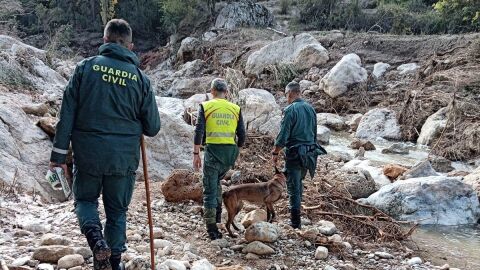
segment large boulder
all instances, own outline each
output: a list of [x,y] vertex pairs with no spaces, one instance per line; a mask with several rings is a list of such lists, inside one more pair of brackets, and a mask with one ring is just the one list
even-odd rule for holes
[[366,198],[378,190],[376,183],[368,171],[364,169],[352,168],[346,167],[342,169],[343,172],[340,177],[341,181],[339,184],[343,185],[345,188],[351,195],[353,199]]
[[362,67],[361,59],[358,55],[354,54],[348,54],[343,57],[320,81],[320,89],[324,89],[322,90],[331,97],[334,98],[342,95],[348,91],[348,87],[354,84],[364,82],[367,80],[368,76],[366,69]]
[[34,251],[32,255],[32,259],[39,260],[37,261],[48,263],[57,263],[59,259],[60,259],[65,256],[74,254],[74,250],[72,247],[57,245],[53,245],[51,246],[43,246],[37,247]]
[[[376,185],[381,186],[382,186],[390,184],[390,180],[384,175],[382,169],[372,166],[371,161],[367,160],[352,160],[348,162],[343,165],[342,170],[349,171],[353,169],[364,171],[367,171],[370,175],[371,178],[375,181]],[[368,179],[368,176],[365,176],[366,179]]]
[[416,178],[432,176],[437,176],[439,175],[433,168],[429,160],[425,160],[417,163],[411,168],[405,172],[404,173],[403,179]]
[[317,141],[322,144],[329,144],[331,133],[330,129],[322,125],[317,125]]
[[377,108],[371,110],[364,115],[360,121],[359,125],[356,132],[356,137],[361,138],[374,139],[380,137],[386,139],[401,139],[401,132],[400,127],[397,120],[395,111],[389,109],[383,108]]
[[439,135],[440,137],[441,132],[445,127],[447,123],[447,119],[448,107],[444,107],[432,115],[428,117],[426,121],[422,127],[420,134],[417,140],[417,144],[430,145]]
[[472,186],[472,188],[476,191],[479,198],[480,198],[480,167],[477,168],[477,169],[468,175],[464,177],[463,181],[467,184]]
[[472,187],[462,182],[460,178],[452,178],[444,176],[433,176],[429,177],[414,178],[403,181],[398,181],[394,183],[383,187],[378,191],[362,201],[363,202],[376,207],[398,220],[409,221],[413,221],[423,224],[456,225],[477,223],[480,213],[480,209],[478,197]]
[[278,104],[277,104],[273,95],[267,91],[262,89],[248,88],[238,92],[238,104],[241,108],[243,119],[247,130],[257,131],[264,134],[268,134],[275,137],[279,132],[281,119],[281,112]]
[[171,202],[187,202],[191,200],[201,203],[202,201],[203,187],[202,182],[199,175],[195,174],[191,171],[187,170],[174,170],[170,176],[162,184],[161,189],[166,201]]
[[328,113],[317,113],[316,115],[317,121],[317,125],[322,125],[335,130],[338,131],[344,130],[348,127],[343,117],[336,114]]
[[51,68],[47,64],[47,55],[45,51],[36,48],[23,43],[17,39],[4,35],[0,35],[0,82],[5,85],[9,85],[13,87],[26,88],[32,88],[37,94],[49,97],[60,97],[67,81],[61,74]]
[[258,222],[263,222],[267,221],[267,213],[265,210],[261,209],[256,209],[252,211],[251,211],[248,213],[243,217],[241,222],[244,227],[244,228],[248,228],[251,225]]
[[[182,118],[183,114],[178,112],[185,110],[179,101],[162,102],[160,98],[157,102],[159,109],[161,124],[161,128],[159,133],[154,138],[146,137],[147,155],[149,166],[149,173],[152,179],[156,180],[165,179],[175,169],[189,169],[192,167],[191,160],[191,155],[192,139],[194,135],[194,127],[186,123]],[[176,103],[176,107],[170,107],[171,103]]]
[[317,65],[324,65],[329,59],[327,50],[312,36],[306,33],[303,33],[298,35],[284,38],[273,42],[267,45],[250,55],[247,60],[245,71],[248,75],[258,75],[263,72],[265,68],[272,65],[283,64],[293,65],[296,69],[305,70]]
[[34,191],[48,201],[56,201],[66,199],[62,191],[53,190],[50,185],[45,179],[52,146],[49,136],[38,127],[28,117],[22,109],[10,103],[5,103],[0,105],[0,181],[8,186],[13,185],[17,185],[28,191]]
[[234,29],[240,27],[262,27],[271,25],[273,23],[274,17],[272,13],[268,9],[262,5],[248,1],[246,2],[234,2],[227,5],[220,11],[215,23],[215,27],[218,28]]
[[206,77],[188,78],[178,78],[173,81],[168,90],[167,94],[172,97],[183,98],[187,98],[195,94],[200,93],[206,93],[210,91],[210,85],[212,80],[216,78],[207,76]]
[[390,67],[390,65],[386,63],[379,62],[374,65],[374,69],[372,73],[373,77],[377,79],[383,76],[383,75]]
[[179,49],[177,52],[177,61],[181,63],[186,63],[193,60],[197,59],[199,53],[199,49],[201,44],[201,41],[196,38],[192,37],[187,37],[181,41],[181,44]]

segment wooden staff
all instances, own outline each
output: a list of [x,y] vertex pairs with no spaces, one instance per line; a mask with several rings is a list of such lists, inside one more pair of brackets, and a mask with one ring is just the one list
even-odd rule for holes
[[146,152],[144,136],[142,134],[141,139],[141,147],[142,157],[143,169],[145,185],[146,195],[147,210],[148,218],[149,232],[150,242],[151,270],[155,270],[155,253],[153,237],[153,226],[151,208],[150,191],[147,165]]

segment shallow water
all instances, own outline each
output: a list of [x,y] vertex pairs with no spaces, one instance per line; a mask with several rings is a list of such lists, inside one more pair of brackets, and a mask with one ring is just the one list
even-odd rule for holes
[[[446,262],[452,267],[456,267],[462,269],[480,270],[480,224],[468,226],[423,226],[417,229],[412,238],[422,252],[424,260],[430,261],[435,265],[443,266]],[[420,146],[410,142],[404,143],[409,147],[410,151],[408,155],[388,154],[381,154],[382,149],[387,148],[394,143],[386,140],[371,140],[376,147],[376,151],[365,151],[365,158],[379,165],[393,163],[405,166],[412,166],[416,163],[427,158],[429,150],[427,146]],[[330,139],[330,144],[324,148],[329,152],[336,152],[347,153],[353,156],[357,151],[348,147],[354,139],[349,133],[334,133]],[[473,170],[473,167],[461,162],[453,162],[452,165],[455,169],[469,172]]]
[[417,229],[412,237],[420,249],[424,251],[423,254],[436,265],[442,265],[447,263],[452,267],[463,269],[480,270],[480,224],[469,226],[423,226]]

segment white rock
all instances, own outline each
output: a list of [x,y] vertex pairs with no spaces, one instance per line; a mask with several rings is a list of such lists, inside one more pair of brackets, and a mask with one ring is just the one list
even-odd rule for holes
[[343,57],[320,81],[320,87],[328,95],[333,98],[340,96],[347,92],[350,85],[357,83],[365,82],[368,77],[367,71],[362,66],[361,60],[359,56],[355,54],[348,54]]
[[322,260],[327,259],[328,255],[328,248],[322,246],[318,246],[315,253],[315,259],[320,260]]
[[384,108],[377,108],[371,110],[364,115],[361,120],[357,129],[356,133],[356,137],[360,138],[375,139],[378,137],[381,137],[385,139],[401,139],[401,134],[400,127],[396,118],[396,113],[392,110]]
[[414,257],[412,258],[407,261],[408,265],[412,266],[415,265],[422,264],[423,262],[421,258],[417,257]]
[[202,71],[203,71],[206,65],[206,62],[200,59],[195,59],[197,60],[190,61],[180,66],[179,70],[172,75],[175,77],[193,77],[197,76],[202,75]]
[[360,122],[362,117],[363,117],[363,114],[357,113],[358,114],[350,115],[349,118],[345,123],[349,126],[352,131],[356,131]]
[[274,17],[272,13],[264,6],[253,2],[236,2],[230,3],[219,12],[215,24],[215,28],[235,29],[239,27],[262,27],[272,25]]
[[432,115],[428,117],[421,129],[421,131],[417,141],[418,144],[429,145],[436,139],[439,137],[442,131],[445,127],[447,123],[447,119],[448,107],[444,107]]
[[200,47],[201,41],[194,37],[185,37],[181,42],[180,48],[179,49],[177,53],[177,59],[181,62],[186,62],[191,61],[196,59],[188,59],[191,57],[195,58],[196,53]]
[[386,252],[375,252],[375,256],[376,256],[383,259],[394,259],[394,256]]
[[480,215],[480,209],[478,197],[472,187],[462,182],[460,178],[456,177],[436,176],[429,177],[414,178],[401,181],[397,181],[392,184],[384,186],[378,191],[366,199],[361,199],[360,201],[376,207],[398,220],[409,221],[414,221],[421,224],[458,225],[476,223]]
[[248,130],[256,131],[273,136],[277,135],[280,129],[281,113],[280,109],[273,95],[267,91],[262,89],[249,88],[239,91],[239,100],[238,104],[240,105],[244,122]]
[[215,270],[216,268],[215,266],[210,263],[207,259],[204,259],[200,260],[193,262],[191,269],[192,270]]
[[205,32],[202,36],[202,40],[204,41],[208,41],[209,42],[215,40],[218,35],[217,33],[212,31],[207,31],[209,32]]
[[36,270],[54,270],[54,267],[50,264],[46,263],[43,263],[39,264],[36,268]]
[[181,261],[171,259],[167,259],[167,260],[157,265],[157,266],[156,270],[186,270],[187,268],[183,262]]
[[465,183],[472,186],[472,187],[477,193],[478,197],[480,197],[480,167],[477,168],[477,169],[468,175],[463,178],[464,183]]
[[246,260],[258,260],[259,258],[259,256],[255,254],[251,253],[248,253],[245,257]]
[[437,176],[439,175],[433,168],[429,160],[425,160],[417,163],[411,168],[405,172],[403,174],[402,178],[404,179],[415,178],[433,176]]
[[322,125],[317,125],[317,139],[320,143],[324,144],[328,144],[330,139],[331,133],[330,129]]
[[150,263],[149,258],[147,258],[143,256],[136,256],[125,264],[125,269],[128,270],[141,270],[150,269]]
[[324,267],[324,270],[336,270],[336,268],[332,266],[328,265]]
[[200,93],[206,93],[210,91],[211,81],[216,78],[208,75],[203,77],[187,78],[178,78],[174,80],[167,91],[167,94],[170,96],[180,98],[187,98],[195,94]]
[[24,256],[26,257],[21,257],[16,259],[9,265],[14,266],[16,267],[25,265],[30,259],[30,256]]
[[260,222],[253,224],[246,229],[245,235],[245,239],[249,242],[257,241],[266,242],[274,242],[278,239],[279,235],[279,227],[274,224],[266,222]]
[[252,253],[258,255],[270,255],[275,253],[274,249],[273,249],[269,246],[259,241],[254,241],[250,243],[241,251],[244,253]]
[[334,223],[329,221],[324,220],[320,220],[318,223],[318,231],[324,235],[329,236],[330,236],[336,233],[337,231],[337,229]]
[[198,111],[199,105],[205,101],[213,99],[213,96],[209,93],[205,94],[197,94],[193,95],[184,101],[184,108],[189,111],[195,112]]
[[296,69],[305,70],[315,66],[325,64],[329,59],[327,50],[312,36],[306,33],[302,33],[293,37],[294,36],[287,37],[273,42],[256,51],[249,56],[246,63],[245,72],[249,75],[257,75],[257,76],[263,72],[265,68],[271,65],[284,64],[293,65]]
[[378,79],[378,78],[382,77],[385,72],[390,68],[390,65],[386,63],[381,62],[374,64],[374,69],[372,73],[373,76]]
[[407,64],[403,64],[397,67],[397,69],[400,73],[402,75],[406,74],[413,73],[419,68],[418,64],[414,63],[409,63]]
[[317,125],[322,125],[333,129],[337,131],[339,131],[343,130],[347,128],[347,126],[343,117],[336,114],[328,113],[317,113],[316,115],[317,121]]
[[44,246],[51,245],[69,245],[70,241],[65,237],[58,235],[50,233],[46,233],[48,234],[43,235],[41,239],[40,240],[40,245]]
[[157,248],[162,248],[162,249],[166,247],[172,247],[173,245],[173,243],[167,240],[161,239],[154,239],[154,247]]
[[160,108],[159,110],[162,127],[157,135],[154,138],[146,137],[146,145],[148,150],[149,172],[149,176],[153,179],[164,179],[168,177],[174,169],[189,169],[192,167],[191,160],[191,145],[194,132],[194,127],[187,124],[179,117],[175,109],[169,108]]
[[300,84],[300,89],[303,93],[306,89],[307,90],[312,86],[314,85],[314,82],[307,80],[302,80],[298,83]]
[[[382,169],[371,165],[372,162],[368,160],[352,160],[346,163],[343,165],[342,170],[358,169],[367,171],[372,179],[373,179],[378,186],[384,186],[390,184],[391,182],[383,173]],[[367,179],[369,178],[368,175],[363,174],[364,178]]]
[[263,209],[256,209],[252,211],[251,211],[248,213],[243,217],[241,222],[244,227],[245,228],[246,228],[255,223],[264,221],[263,222],[267,221],[267,212]]
[[82,255],[77,254],[73,254],[71,255],[67,255],[63,257],[58,260],[57,267],[60,269],[65,268],[63,269],[68,269],[73,267],[82,265],[84,263],[84,259]]
[[22,225],[25,230],[37,233],[47,233],[47,232],[51,231],[52,226],[49,224],[44,224],[33,222],[31,223],[27,223]]
[[343,241],[342,237],[338,234],[334,234],[328,237],[329,242],[330,241],[336,243],[343,243]]

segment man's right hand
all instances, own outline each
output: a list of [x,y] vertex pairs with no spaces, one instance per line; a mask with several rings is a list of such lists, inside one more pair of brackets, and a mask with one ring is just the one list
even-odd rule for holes
[[200,157],[199,154],[194,154],[193,163],[194,170],[197,172],[199,171],[202,165],[202,162]]
[[65,164],[59,164],[54,162],[50,162],[49,165],[49,170],[54,171],[55,166],[56,167],[59,167],[63,169],[64,172],[66,177],[68,178],[66,179],[70,179],[70,177],[67,165]]

